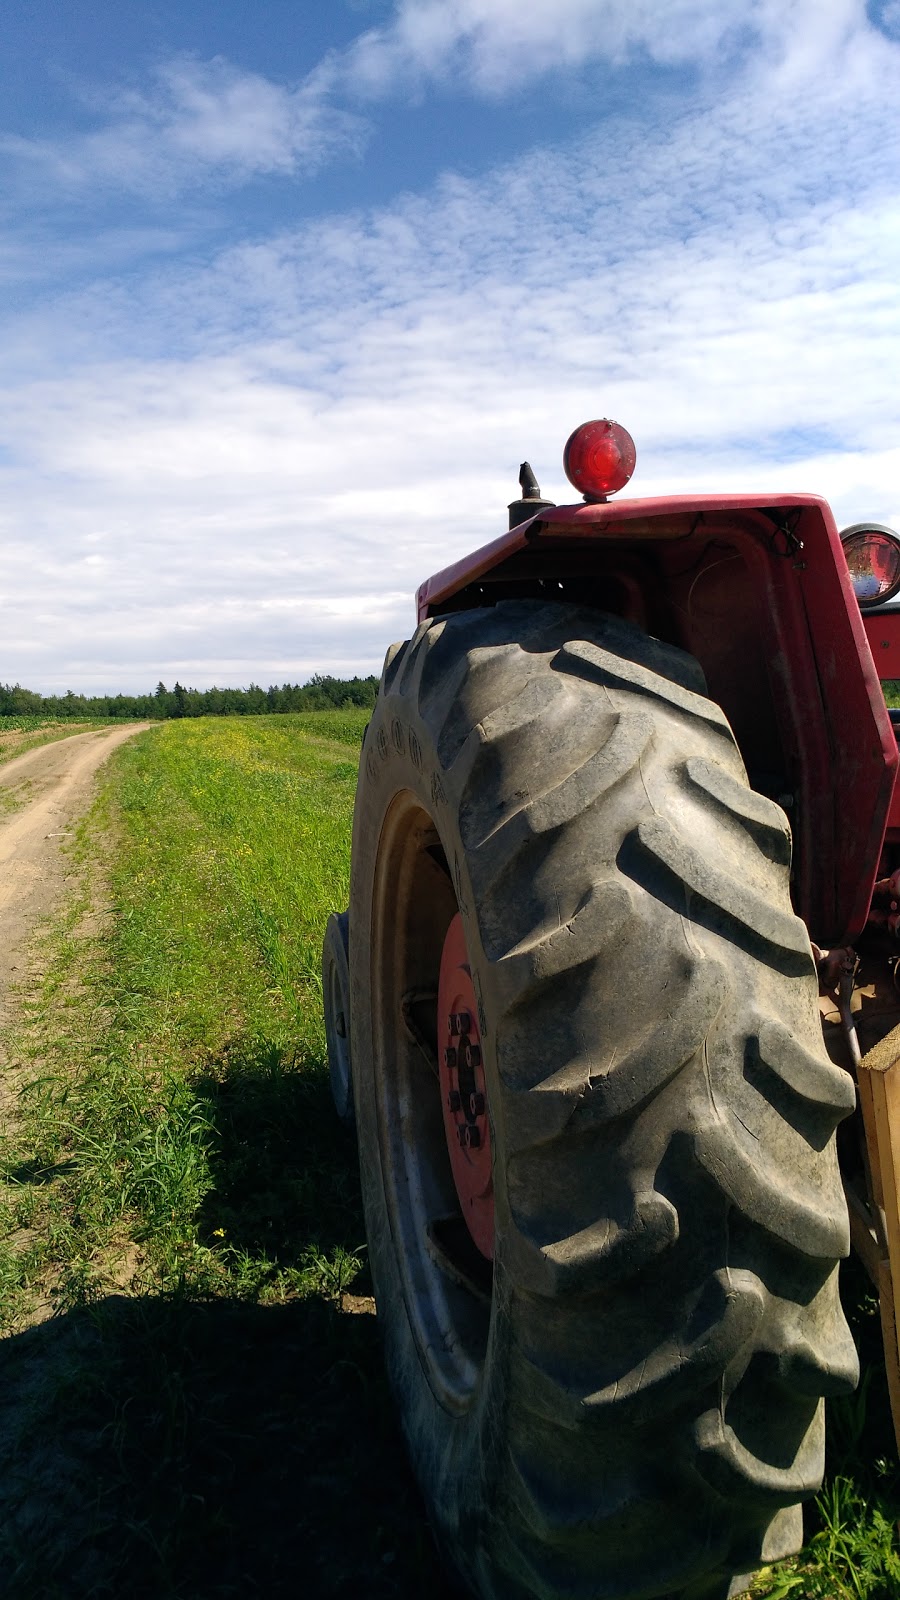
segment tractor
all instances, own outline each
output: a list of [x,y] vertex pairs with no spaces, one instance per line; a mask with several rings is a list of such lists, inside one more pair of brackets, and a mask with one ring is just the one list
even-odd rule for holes
[[893,798],[899,746],[880,680],[900,677],[900,538],[869,523],[839,532],[827,503],[809,494],[698,495],[613,499],[633,474],[636,447],[624,427],[605,418],[575,429],[563,460],[579,503],[552,504],[525,462],[506,532],[421,585],[414,637],[389,649],[361,757],[353,830],[349,912],[330,917],[322,956],[326,1030],[336,1109],[356,1129],[372,1278],[390,1383],[440,1550],[463,1584],[484,1600],[719,1600],[742,1592],[754,1569],[801,1547],[802,1504],[822,1483],[825,1398],[853,1390],[859,1364],[839,1300],[837,1266],[853,1244],[879,1291],[894,1421],[900,1432],[900,1365],[894,1309],[900,1274],[900,805]]

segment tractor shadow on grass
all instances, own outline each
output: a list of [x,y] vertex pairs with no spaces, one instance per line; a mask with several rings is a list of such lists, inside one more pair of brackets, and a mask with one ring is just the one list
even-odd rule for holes
[[200,1600],[252,1596],[414,1597],[447,1595],[421,1503],[409,1472],[385,1386],[374,1316],[345,1314],[320,1299],[275,1307],[109,1297],[0,1342],[0,1593],[12,1600],[102,1597]]
[[192,1088],[212,1131],[209,1152],[213,1186],[203,1201],[198,1220],[200,1237],[213,1246],[225,1244],[256,1262],[268,1259],[282,1269],[300,1269],[312,1259],[364,1251],[365,1238],[355,1140],[337,1120],[330,1094],[326,1064],[317,1062],[298,1064],[276,1043],[266,1039],[237,1039],[192,1080]]
[[[375,1315],[348,1313],[318,1263],[339,1260],[363,1243],[354,1139],[336,1123],[323,1071],[297,1068],[273,1044],[244,1040],[206,1067],[192,1086],[208,1130],[213,1186],[202,1203],[201,1238],[236,1267],[207,1293],[195,1282],[181,1295],[108,1295],[0,1341],[0,1591],[5,1600],[207,1600],[329,1596],[371,1600],[451,1600],[412,1479],[384,1376]],[[282,1304],[254,1304],[253,1283],[276,1292],[294,1271],[302,1292]],[[362,1274],[351,1286],[362,1297],[369,1288]]]

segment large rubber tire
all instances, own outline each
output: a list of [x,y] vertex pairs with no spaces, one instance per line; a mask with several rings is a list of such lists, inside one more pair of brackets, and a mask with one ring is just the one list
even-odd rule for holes
[[[728,1595],[733,1575],[795,1550],[801,1541],[800,1501],[819,1487],[823,1466],[823,1397],[853,1386],[858,1364],[838,1298],[836,1263],[850,1244],[832,1131],[854,1104],[854,1087],[823,1049],[809,938],[789,906],[789,830],[783,811],[751,790],[724,714],[708,698],[697,662],[614,618],[568,605],[509,602],[429,623],[389,656],[363,752],[353,840],[351,985],[356,1111],[372,1274],[390,1378],[415,1469],[442,1547],[475,1592],[492,1600]],[[449,1269],[434,1226],[456,1206],[434,1074],[433,1008],[442,938],[460,907],[479,1010],[494,1157],[495,1243],[493,1273]]]

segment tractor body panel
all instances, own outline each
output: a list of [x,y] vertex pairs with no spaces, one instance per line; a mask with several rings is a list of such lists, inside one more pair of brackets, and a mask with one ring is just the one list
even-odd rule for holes
[[[790,815],[795,845],[793,900],[817,945],[849,944],[866,925],[898,764],[897,744],[873,660],[832,513],[818,496],[672,496],[542,508],[536,516],[424,582],[418,593],[419,620],[515,597],[587,602],[638,624],[648,632],[693,654],[703,666],[711,695],[729,718],[754,788],[778,801]],[[899,612],[892,648],[900,662]]]

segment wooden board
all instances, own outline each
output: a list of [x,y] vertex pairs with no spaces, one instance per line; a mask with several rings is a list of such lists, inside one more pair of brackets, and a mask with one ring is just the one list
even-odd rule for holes
[[889,1391],[897,1445],[900,1453],[900,1343],[898,1339],[897,1312],[900,1295],[900,1029],[900,1025],[863,1056],[858,1073],[859,1095],[871,1171],[872,1201],[883,1213],[887,1253],[880,1261],[877,1282],[879,1293]]

